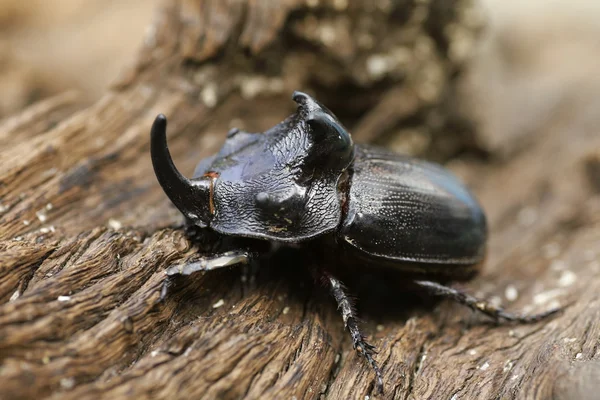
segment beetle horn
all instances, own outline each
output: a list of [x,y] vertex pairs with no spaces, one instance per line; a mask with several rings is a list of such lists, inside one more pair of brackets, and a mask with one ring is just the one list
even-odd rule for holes
[[349,146],[353,144],[352,143],[350,135],[337,118],[329,109],[304,92],[294,91],[292,98],[303,110],[305,119],[309,125],[317,126],[316,132],[324,135],[328,134],[337,136]]
[[292,98],[299,106],[299,111],[310,128],[310,132],[314,140],[319,143],[311,153],[309,157],[310,161],[318,162],[321,167],[329,167],[338,169],[342,168],[346,168],[353,158],[354,150],[354,146],[351,136],[331,111],[307,94],[299,91],[294,91]]
[[209,211],[210,189],[211,181],[207,178],[190,180],[181,174],[176,168],[173,162],[167,145],[166,134],[167,119],[163,114],[159,114],[156,118],[151,129],[151,157],[155,173],[158,181],[169,198],[178,209],[188,218],[201,225],[205,225],[208,221]]
[[312,100],[312,97],[305,93],[300,91],[294,91],[292,95],[292,98],[297,104],[302,105],[313,103],[314,104],[315,102],[313,98]]

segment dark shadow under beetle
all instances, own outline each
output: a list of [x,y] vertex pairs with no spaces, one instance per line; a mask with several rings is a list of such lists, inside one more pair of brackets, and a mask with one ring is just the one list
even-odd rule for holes
[[306,94],[296,91],[292,98],[298,105],[297,112],[264,133],[250,133],[233,129],[228,135],[224,145],[217,154],[200,162],[191,180],[182,176],[175,167],[168,151],[166,137],[166,119],[162,114],[156,118],[151,131],[151,156],[157,178],[167,195],[184,216],[190,238],[200,241],[208,235],[214,245],[209,256],[198,256],[185,263],[168,267],[161,297],[166,296],[172,277],[253,262],[276,246],[300,246],[330,268],[315,267],[312,274],[327,287],[336,301],[357,352],[366,358],[375,373],[377,391],[383,392],[383,377],[375,359],[375,351],[361,332],[356,315],[343,284],[337,277],[340,272],[390,270],[403,274],[417,286],[435,295],[447,297],[495,319],[525,323],[536,322],[558,311],[554,310],[535,315],[515,315],[443,284],[447,281],[467,279],[475,274],[484,257],[487,232],[485,216],[476,199],[456,177],[439,165],[390,152],[381,148],[354,144],[349,133],[329,110]]

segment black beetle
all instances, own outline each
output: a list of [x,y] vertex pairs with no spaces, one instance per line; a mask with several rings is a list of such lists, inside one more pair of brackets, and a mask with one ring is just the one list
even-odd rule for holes
[[[185,217],[187,226],[211,233],[220,239],[221,252],[168,268],[167,276],[182,275],[248,262],[263,251],[258,242],[328,246],[328,251],[344,257],[345,262],[361,263],[363,268],[385,267],[405,273],[418,285],[438,295],[446,296],[494,318],[522,322],[534,322],[555,313],[556,309],[541,314],[526,316],[510,314],[499,308],[438,282],[471,277],[484,257],[487,234],[485,216],[480,206],[468,189],[450,172],[435,164],[396,154],[381,148],[354,144],[349,133],[329,110],[305,93],[295,92],[292,99],[298,104],[297,112],[264,133],[251,133],[232,129],[219,153],[200,162],[192,179],[185,178],[174,166],[166,143],[166,117],[158,115],[151,129],[151,156],[156,175],[166,194]],[[374,347],[367,343],[359,329],[356,316],[342,283],[328,270],[320,269],[318,273],[328,285],[351,335],[355,349],[366,358],[375,372],[377,390],[383,392],[382,374],[374,359]],[[163,287],[162,298],[166,293],[168,279]]]

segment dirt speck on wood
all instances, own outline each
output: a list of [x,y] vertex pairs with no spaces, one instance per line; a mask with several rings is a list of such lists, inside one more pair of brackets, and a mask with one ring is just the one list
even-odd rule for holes
[[[597,184],[600,143],[600,89],[594,72],[597,5],[579,0],[560,11],[560,4],[531,0],[522,8],[497,0],[475,1],[455,0],[381,2],[363,1],[288,1],[273,8],[268,2],[163,0],[156,7],[134,1],[119,5],[71,0],[49,8],[45,2],[0,2],[12,17],[1,19],[0,54],[7,54],[0,76],[0,95],[0,251],[0,393],[7,398],[425,398],[582,398],[595,391],[598,359],[600,266],[600,191]],[[159,111],[169,117],[169,147],[179,168],[189,175],[199,159],[215,151],[232,126],[258,132],[282,120],[294,108],[289,96],[294,89],[308,90],[337,113],[358,141],[376,141],[408,153],[421,154],[443,160],[471,186],[487,212],[490,228],[488,257],[481,276],[462,286],[515,311],[539,312],[557,304],[568,306],[556,318],[533,325],[491,325],[455,304],[423,300],[401,289],[402,278],[383,280],[369,271],[345,282],[356,296],[366,335],[377,348],[385,379],[385,396],[373,394],[373,372],[355,352],[331,299],[307,276],[303,258],[283,254],[262,266],[254,286],[242,281],[239,269],[212,272],[183,281],[163,303],[158,302],[165,268],[190,256],[196,250],[175,226],[182,219],[157,184],[149,158],[149,127]],[[34,42],[43,48],[38,55],[43,64],[15,62],[14,51]],[[95,40],[58,51],[50,42],[65,35],[81,41],[90,33]],[[129,6],[136,19],[115,13]],[[65,55],[83,57],[71,65]],[[124,50],[131,39],[137,48]],[[104,45],[119,46],[112,53]]]

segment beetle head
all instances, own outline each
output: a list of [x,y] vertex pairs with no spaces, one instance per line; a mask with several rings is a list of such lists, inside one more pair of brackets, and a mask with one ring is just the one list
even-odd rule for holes
[[176,168],[169,153],[166,138],[166,131],[167,121],[165,116],[161,114],[156,117],[151,130],[151,156],[154,170],[158,180],[164,191],[172,202],[182,213],[186,217],[200,227],[205,227],[209,224],[212,213],[212,190],[215,177],[208,175],[192,179],[185,178]]
[[186,217],[201,227],[208,227],[221,234],[290,242],[306,240],[335,230],[341,221],[342,197],[338,190],[338,182],[354,159],[354,148],[350,135],[328,109],[304,93],[294,92],[293,99],[298,105],[297,111],[282,122],[262,133],[251,133],[238,130],[231,130],[223,146],[217,154],[201,161],[191,179],[184,178],[175,168],[168,151],[165,137],[166,119],[162,116],[157,117],[152,129],[152,159],[157,177],[167,195]]

